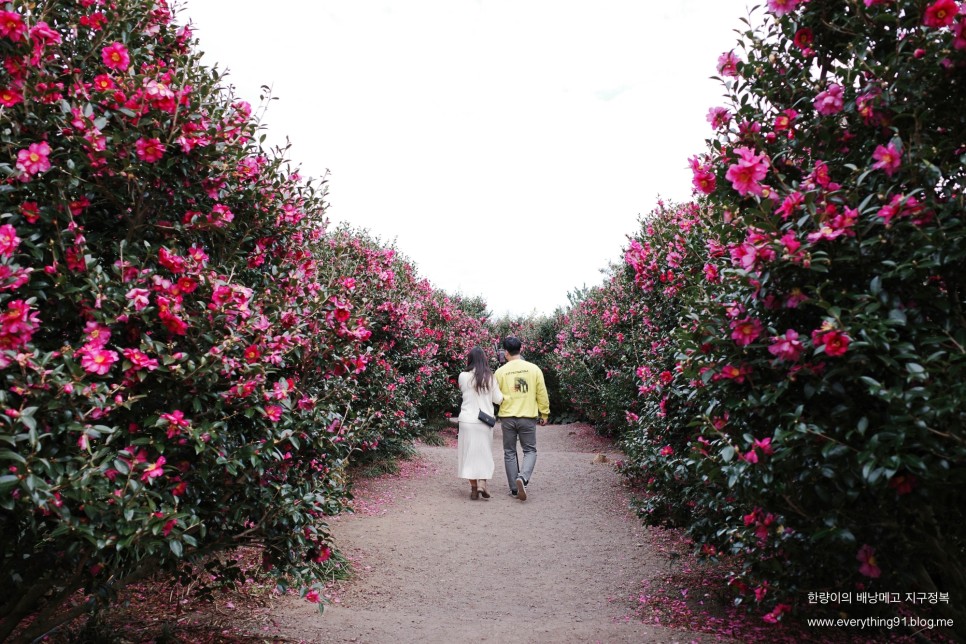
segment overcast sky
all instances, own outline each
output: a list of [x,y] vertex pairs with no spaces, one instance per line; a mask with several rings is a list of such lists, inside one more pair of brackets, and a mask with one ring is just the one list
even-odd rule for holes
[[651,211],[658,197],[682,201],[692,194],[687,158],[701,150],[712,129],[705,119],[709,107],[722,104],[722,88],[712,79],[718,55],[734,47],[746,0],[539,0],[182,0],[179,22],[192,21],[207,63],[228,69],[239,96],[258,106],[261,85],[272,85],[275,97],[264,119],[272,145],[291,140],[290,158],[302,167],[302,176],[319,177],[329,170],[330,219],[348,222],[396,245],[433,284],[451,293],[484,296],[494,314],[552,313],[575,288],[602,282],[601,269],[619,258],[627,235],[636,231],[638,215]]

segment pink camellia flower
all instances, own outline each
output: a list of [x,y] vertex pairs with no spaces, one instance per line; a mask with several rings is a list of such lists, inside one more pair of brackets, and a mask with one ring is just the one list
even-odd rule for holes
[[277,405],[267,405],[265,408],[265,414],[272,422],[277,422],[281,419],[283,411],[284,411],[282,407]]
[[0,37],[4,37],[14,42],[16,42],[23,38],[27,30],[24,22],[21,16],[15,12],[4,10],[0,10]]
[[305,598],[306,600],[312,603],[318,603],[320,600],[320,596],[318,591],[314,589],[307,591]]
[[937,0],[926,8],[923,18],[923,24],[929,27],[936,28],[946,27],[952,25],[959,11],[958,3],[954,0]]
[[176,254],[172,253],[166,248],[162,246],[159,248],[158,255],[159,263],[173,273],[180,273],[186,271],[186,266],[184,258]]
[[705,264],[703,268],[704,275],[706,280],[711,283],[718,283],[720,279],[718,268],[714,265],[710,264]]
[[771,443],[771,437],[767,437],[762,439],[755,439],[753,442],[753,448],[760,450],[764,455],[774,455],[774,449]]
[[111,337],[111,333],[109,327],[94,321],[88,321],[85,325],[84,334],[85,332],[85,345],[89,348],[103,348],[107,343]]
[[746,318],[739,321],[733,321],[731,324],[732,331],[731,338],[740,346],[746,346],[750,344],[759,337],[762,329],[762,323],[756,319]]
[[147,469],[142,474],[141,478],[142,482],[150,481],[150,479],[157,478],[164,474],[163,467],[166,462],[165,456],[160,456],[155,463],[148,465]]
[[826,116],[833,115],[841,111],[844,106],[844,90],[842,86],[837,84],[831,84],[826,90],[819,93],[813,101],[813,105],[818,113]]
[[93,78],[93,88],[100,91],[106,91],[113,90],[115,86],[114,80],[107,74],[99,74]]
[[166,537],[171,533],[173,529],[177,524],[177,519],[169,519],[165,524],[162,530],[162,535]]
[[833,357],[843,356],[847,351],[850,342],[850,338],[839,330],[833,330],[824,335],[823,339],[826,355]]
[[146,353],[135,348],[125,348],[122,352],[124,356],[132,365],[132,369],[136,371],[143,370],[153,371],[159,367],[158,359],[150,358]]
[[814,41],[814,34],[812,28],[805,27],[800,29],[794,34],[793,41],[794,45],[803,51],[803,53],[812,51],[810,48]]
[[101,348],[91,347],[84,350],[81,361],[81,365],[84,370],[90,373],[101,375],[107,374],[113,364],[120,358],[116,352]]
[[771,346],[769,346],[769,352],[780,360],[793,362],[799,359],[803,350],[802,342],[799,339],[799,334],[793,329],[788,329],[784,335],[776,336],[771,339]]
[[717,130],[727,125],[731,121],[732,115],[728,109],[723,107],[714,107],[709,109],[706,119],[711,125],[713,129]]
[[739,60],[732,50],[721,54],[718,59],[717,64],[717,70],[722,76],[733,77],[738,77],[737,64]]
[[209,223],[217,227],[223,227],[227,224],[233,221],[234,216],[231,210],[222,204],[216,204],[207,218]]
[[331,549],[327,546],[323,546],[319,549],[318,553],[313,556],[312,559],[315,563],[323,563],[331,558]]
[[873,168],[882,170],[890,177],[901,167],[902,159],[902,152],[891,142],[886,146],[878,145],[873,154],[873,159],[877,162],[873,164]]
[[807,295],[799,288],[795,287],[785,298],[784,304],[786,308],[797,308],[802,303],[809,299]]
[[150,293],[147,289],[141,288],[133,288],[126,293],[126,298],[131,301],[134,306],[136,311],[141,311],[149,305],[150,301]]
[[879,578],[881,574],[881,570],[877,565],[875,554],[875,549],[867,544],[865,544],[859,549],[856,558],[860,563],[859,573],[871,578]]
[[102,60],[107,67],[114,70],[123,71],[127,70],[130,65],[130,57],[127,48],[121,42],[115,42],[103,48],[101,52]]
[[136,154],[138,158],[148,163],[154,163],[158,161],[163,157],[165,150],[165,146],[156,138],[140,138],[135,142]]
[[711,194],[716,189],[716,177],[710,169],[708,165],[701,163],[696,157],[692,157],[689,161],[693,174],[692,185],[700,192],[704,194]]
[[0,88],[0,105],[7,107],[12,107],[22,102],[23,100],[23,95],[17,88]]
[[740,195],[744,196],[748,194],[761,195],[764,187],[759,183],[766,176],[770,161],[767,155],[763,153],[756,155],[754,150],[746,147],[738,147],[734,151],[738,158],[738,162],[728,168],[725,178],[731,181],[734,188]]
[[41,47],[51,44],[57,44],[62,42],[62,38],[60,34],[49,26],[48,23],[42,21],[37,23],[29,30],[29,35],[32,42]]
[[767,3],[769,10],[777,17],[781,17],[794,11],[800,2],[800,0],[768,0]]
[[672,455],[674,452],[673,447],[669,445],[665,445],[660,451],[661,455],[666,457]]
[[177,410],[173,411],[173,412],[161,414],[160,419],[167,421],[168,425],[167,433],[166,434],[168,439],[174,438],[176,436],[181,433],[181,429],[190,427],[190,421],[184,417],[183,411]]
[[782,614],[791,611],[791,605],[782,603],[778,603],[771,612],[763,616],[763,620],[769,623],[778,623],[781,619]]
[[17,236],[17,232],[15,228],[9,224],[5,224],[0,227],[0,256],[5,257],[11,257],[16,251],[19,246],[21,239]]
[[906,197],[902,195],[894,195],[889,203],[878,210],[876,215],[885,220],[883,221],[887,227],[891,226],[892,220],[897,217],[909,217],[916,225],[928,222],[931,218],[931,213],[925,210],[922,204],[913,196]]
[[821,328],[812,332],[812,338],[816,349],[823,347],[826,354],[831,357],[839,357],[846,353],[851,340],[848,335],[839,330],[835,329],[828,330],[824,324]]
[[31,143],[27,149],[18,151],[16,168],[29,177],[46,171],[50,169],[51,165],[49,158],[51,150],[47,142]]
[[792,138],[793,134],[791,131],[793,127],[793,122],[798,116],[798,112],[793,109],[786,109],[776,117],[772,128],[777,132],[782,131],[788,131],[788,138]]
[[954,36],[953,47],[958,50],[966,49],[966,17],[960,16],[955,23],[953,31]]

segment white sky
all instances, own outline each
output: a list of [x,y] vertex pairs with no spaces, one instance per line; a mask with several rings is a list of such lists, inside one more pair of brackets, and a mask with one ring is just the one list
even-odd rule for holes
[[637,230],[637,216],[652,210],[659,196],[680,201],[690,197],[691,177],[686,158],[701,151],[711,130],[704,117],[710,107],[722,104],[722,88],[713,79],[718,54],[734,48],[747,0],[271,0],[183,0],[179,22],[192,21],[207,63],[228,69],[239,96],[257,107],[261,85],[272,85],[274,97],[264,120],[271,145],[291,140],[290,157],[308,178],[329,172],[330,219],[348,222],[396,245],[434,285],[449,292],[484,296],[494,314],[548,313],[567,304],[567,291],[602,281],[601,269],[618,258],[627,236]]

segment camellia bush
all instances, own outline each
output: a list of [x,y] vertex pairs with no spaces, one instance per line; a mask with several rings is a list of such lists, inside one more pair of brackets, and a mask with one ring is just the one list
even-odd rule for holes
[[355,413],[365,420],[365,429],[358,434],[358,443],[363,453],[354,458],[355,463],[401,456],[409,453],[413,441],[432,429],[425,424],[426,419],[440,418],[458,409],[460,398],[455,376],[465,368],[466,357],[473,346],[487,346],[492,342],[486,322],[485,304],[444,294],[418,275],[411,263],[394,248],[380,242],[367,233],[343,228],[327,237],[327,263],[335,267],[338,274],[362,276],[342,279],[349,289],[346,301],[355,298],[369,303],[363,310],[367,329],[371,330],[371,354],[363,357],[368,365],[356,375],[352,403]]
[[[218,73],[201,65],[189,28],[177,26],[164,0],[56,0],[0,3],[0,379],[0,584],[0,637],[31,641],[73,618],[108,603],[128,582],[205,564],[204,580],[231,583],[241,573],[231,557],[217,554],[250,544],[262,548],[265,569],[315,602],[332,553],[324,517],[342,511],[351,495],[344,470],[350,457],[378,448],[389,428],[418,424],[423,402],[448,392],[452,357],[483,331],[482,324],[415,276],[410,265],[359,233],[326,230],[324,183],[304,183],[280,153],[264,153],[250,107],[225,89]],[[391,337],[415,329],[423,338],[401,351]],[[392,387],[410,376],[419,384],[404,397],[392,396]]]
[[729,101],[708,113],[714,136],[691,164],[700,201],[648,219],[626,255],[646,304],[671,314],[674,364],[666,351],[641,353],[640,410],[652,410],[627,430],[628,472],[651,486],[644,510],[651,519],[684,525],[705,554],[731,553],[741,562],[730,580],[740,597],[761,607],[770,622],[807,605],[809,592],[900,592],[900,605],[854,602],[838,610],[932,610],[964,624],[966,523],[959,495],[966,478],[966,381],[966,282],[966,232],[964,224],[966,18],[958,2],[769,0],[765,12],[717,62]]

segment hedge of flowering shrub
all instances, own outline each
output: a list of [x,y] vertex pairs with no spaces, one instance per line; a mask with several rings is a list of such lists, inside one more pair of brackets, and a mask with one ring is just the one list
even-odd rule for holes
[[354,376],[357,386],[350,403],[355,414],[366,420],[365,429],[357,436],[363,453],[356,456],[355,462],[400,455],[423,433],[425,419],[439,417],[458,409],[460,393],[455,384],[456,375],[465,368],[466,355],[474,345],[487,346],[492,342],[485,320],[485,305],[459,296],[448,296],[417,275],[413,267],[395,248],[383,244],[366,233],[345,228],[329,235],[327,260],[341,275],[374,276],[343,279],[349,290],[347,297],[372,301],[364,310],[366,326],[371,332],[371,355],[362,357],[368,365]]
[[[15,632],[26,641],[106,602],[132,580],[204,560],[213,580],[231,581],[238,568],[215,554],[250,543],[263,547],[265,568],[318,602],[315,583],[332,553],[323,517],[341,511],[350,493],[344,467],[352,455],[382,447],[388,436],[410,437],[423,413],[449,395],[450,361],[483,331],[482,323],[415,276],[407,263],[360,233],[325,230],[324,184],[305,184],[280,155],[262,151],[250,107],[224,89],[217,74],[201,65],[189,29],[176,26],[164,0],[0,2],[0,379],[0,582],[7,591],[0,599],[0,640]],[[410,388],[401,396],[392,392],[405,381]]]
[[[641,418],[627,430],[628,472],[650,483],[647,516],[685,525],[706,554],[735,553],[743,563],[730,580],[740,596],[761,604],[769,621],[807,603],[807,591],[902,591],[904,608],[916,610],[904,593],[949,593],[932,608],[966,624],[966,517],[959,497],[966,478],[966,348],[966,232],[964,228],[966,17],[958,2],[770,0],[758,26],[743,33],[735,49],[721,55],[718,70],[730,100],[707,116],[715,133],[706,151],[690,160],[700,202],[653,215],[626,251],[640,291],[616,311],[633,310],[661,330],[674,329],[671,347],[638,353],[641,397],[624,401]],[[613,345],[602,319],[577,326],[592,333],[578,344],[584,352]],[[624,288],[613,283],[604,290],[622,294]],[[607,357],[605,365],[620,364],[624,357]],[[852,603],[847,612],[870,608]]]

